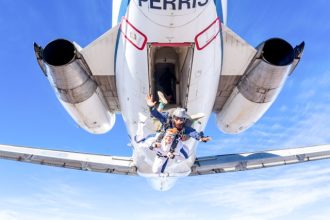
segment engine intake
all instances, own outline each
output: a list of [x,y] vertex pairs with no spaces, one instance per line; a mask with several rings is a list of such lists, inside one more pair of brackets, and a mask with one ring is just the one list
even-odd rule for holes
[[277,66],[284,66],[288,65],[292,63],[295,57],[294,49],[292,47],[289,43],[282,39],[278,38],[274,38],[267,40],[264,44],[262,50],[262,56],[263,60],[264,60],[270,64]]
[[64,39],[58,39],[49,43],[43,50],[42,56],[44,61],[48,64],[54,66],[60,66],[65,65],[75,60],[76,56],[76,49],[72,43],[71,42]]

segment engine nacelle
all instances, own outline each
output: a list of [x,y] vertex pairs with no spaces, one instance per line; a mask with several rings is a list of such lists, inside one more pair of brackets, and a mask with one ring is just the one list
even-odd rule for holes
[[59,39],[51,42],[43,49],[36,44],[34,46],[38,62],[53,88],[58,98],[64,107],[78,125],[91,133],[100,134],[111,130],[115,122],[115,114],[108,111],[107,105],[103,95],[100,89],[92,78],[88,66],[73,43],[63,39]]
[[224,133],[239,133],[247,129],[257,122],[268,109],[277,97],[283,86],[288,76],[293,71],[299,60],[305,43],[303,43],[293,49],[291,45],[282,39],[275,38],[268,40],[259,46],[257,54],[235,88],[222,109],[217,115],[217,125]]

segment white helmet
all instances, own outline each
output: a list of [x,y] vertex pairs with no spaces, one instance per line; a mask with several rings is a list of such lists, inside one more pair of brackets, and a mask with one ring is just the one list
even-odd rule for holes
[[187,114],[186,115],[186,110],[183,108],[176,108],[173,113],[174,118],[175,117],[182,118],[186,119],[189,118]]

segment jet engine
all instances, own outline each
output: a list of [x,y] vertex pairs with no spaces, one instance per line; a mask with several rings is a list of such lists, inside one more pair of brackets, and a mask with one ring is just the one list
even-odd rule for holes
[[99,134],[109,131],[113,126],[115,122],[115,114],[110,112],[103,95],[100,89],[91,76],[91,72],[87,64],[78,50],[79,46],[63,39],[58,39],[51,42],[43,49],[35,43],[34,47],[38,63],[54,89],[57,97],[66,110],[78,125],[90,133]]
[[268,109],[277,97],[283,86],[289,74],[294,70],[300,59],[304,46],[304,42],[294,48],[284,40],[278,38],[274,38],[266,41],[259,46],[257,53],[224,105],[221,111],[217,113],[217,125],[224,133],[239,133],[247,129],[259,120]]

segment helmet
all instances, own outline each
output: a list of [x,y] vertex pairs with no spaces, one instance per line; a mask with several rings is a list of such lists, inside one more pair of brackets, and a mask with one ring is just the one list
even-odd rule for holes
[[173,117],[176,117],[186,119],[188,118],[188,114],[187,116],[186,111],[184,108],[176,108],[174,112],[173,113]]

